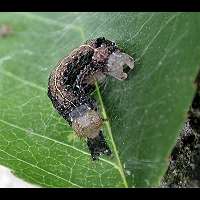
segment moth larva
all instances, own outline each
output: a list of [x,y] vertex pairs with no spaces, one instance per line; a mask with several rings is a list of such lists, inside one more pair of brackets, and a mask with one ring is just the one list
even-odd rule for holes
[[111,151],[105,140],[101,129],[102,127],[103,121],[98,111],[96,101],[90,97],[90,93],[95,90],[95,81],[102,82],[108,74],[119,80],[123,80],[127,78],[127,74],[123,72],[123,67],[126,63],[132,70],[134,66],[134,59],[127,54],[122,52],[114,42],[108,40],[103,37],[95,39],[90,40],[71,52],[71,54],[61,60],[55,69],[50,73],[48,88],[48,95],[51,100],[53,105],[58,112],[71,126],[75,131],[78,136],[86,138],[88,147],[91,153],[93,160],[97,159],[102,154],[111,155]]

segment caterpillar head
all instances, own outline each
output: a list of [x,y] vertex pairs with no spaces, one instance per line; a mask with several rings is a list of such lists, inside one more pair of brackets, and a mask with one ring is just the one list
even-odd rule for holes
[[127,73],[123,72],[124,68],[125,65],[132,69],[134,68],[134,61],[132,57],[127,54],[122,52],[119,50],[118,50],[114,52],[109,56],[107,63],[107,74],[114,77],[115,78],[119,80],[123,80],[127,78]]
[[94,49],[94,54],[92,58],[95,62],[105,64],[106,66],[106,74],[110,75],[119,80],[123,80],[127,78],[127,74],[124,71],[124,67],[125,65],[132,69],[134,68],[134,59],[130,56],[122,51],[116,44],[115,42],[108,40],[107,40],[103,37],[102,37],[89,41],[86,43]]
[[101,118],[98,113],[94,110],[89,110],[82,115],[73,120],[72,125],[72,127],[78,136],[88,138],[93,138],[97,137],[99,133],[102,126],[103,122]]

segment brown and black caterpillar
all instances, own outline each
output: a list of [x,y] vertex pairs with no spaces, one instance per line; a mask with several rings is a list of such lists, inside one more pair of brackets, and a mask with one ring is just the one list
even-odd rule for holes
[[108,74],[119,80],[123,80],[127,78],[127,74],[123,72],[123,66],[127,64],[132,70],[134,66],[134,62],[133,58],[126,54],[113,42],[102,37],[93,40],[89,40],[78,48],[72,51],[70,55],[62,59],[51,73],[49,78],[48,89],[48,96],[51,100],[53,105],[58,112],[70,125],[75,131],[78,136],[86,138],[88,147],[91,153],[93,160],[96,160],[102,154],[111,155],[111,151],[104,138],[101,128],[102,128],[103,120],[100,116],[97,108],[97,104],[95,100],[91,98],[90,93],[95,90],[95,81],[102,82]]

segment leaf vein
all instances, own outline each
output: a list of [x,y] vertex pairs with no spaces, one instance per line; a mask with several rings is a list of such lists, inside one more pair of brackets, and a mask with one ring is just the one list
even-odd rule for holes
[[[34,132],[31,132],[31,134],[45,139],[52,141],[56,143],[60,144],[69,148],[71,148],[84,154],[90,156],[90,154],[86,152],[75,147],[65,143],[58,141],[43,135],[38,134]],[[7,125],[23,131],[26,132],[27,132],[29,131],[25,129],[16,125],[1,119],[0,118],[0,122],[1,122]],[[119,167],[114,163],[102,158],[100,158],[100,160],[105,162],[111,165],[117,169],[119,170]]]
[[34,167],[46,173],[56,177],[57,178],[65,181],[75,186],[80,187],[82,187],[64,178],[50,172],[36,165],[30,163],[15,156],[10,154],[9,153],[4,151],[5,150],[0,149],[0,151],[2,151],[4,153],[17,160],[31,166],[32,167]]

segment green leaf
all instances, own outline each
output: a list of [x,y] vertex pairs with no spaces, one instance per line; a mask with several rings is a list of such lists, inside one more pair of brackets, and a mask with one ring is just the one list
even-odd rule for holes
[[[26,180],[44,187],[125,187],[158,186],[168,164],[168,157],[177,137],[178,131],[182,126],[195,89],[193,82],[198,69],[200,50],[200,42],[199,38],[200,28],[200,15],[196,13],[0,13],[0,24],[7,24],[12,27],[13,33],[4,38],[0,38],[0,163],[12,169],[13,173]],[[97,88],[97,97],[103,116],[109,119],[104,125],[105,134],[113,153],[111,158],[104,156],[98,161],[92,162],[85,142],[76,137],[72,130],[53,108],[47,94],[47,85],[49,74],[52,69],[61,58],[88,39],[103,36],[108,39],[113,40],[129,54],[135,58],[135,70],[130,72],[128,80],[121,82],[109,77],[107,84],[102,88]]]

